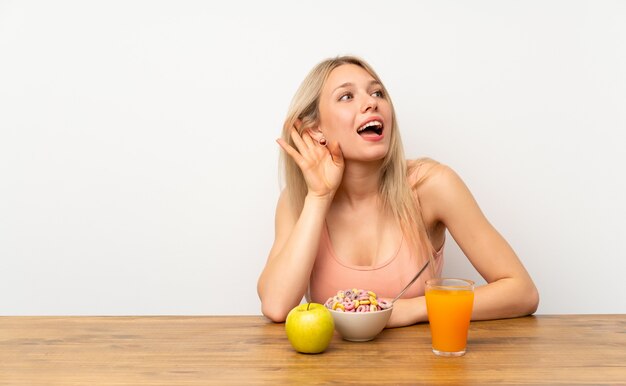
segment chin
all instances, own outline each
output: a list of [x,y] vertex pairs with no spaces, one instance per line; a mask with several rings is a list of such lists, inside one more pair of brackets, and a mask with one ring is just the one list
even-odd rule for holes
[[373,152],[375,151],[358,152],[357,154],[353,154],[349,156],[344,155],[345,158],[349,160],[363,162],[382,162],[388,154],[388,149],[385,149],[385,151],[379,151]]

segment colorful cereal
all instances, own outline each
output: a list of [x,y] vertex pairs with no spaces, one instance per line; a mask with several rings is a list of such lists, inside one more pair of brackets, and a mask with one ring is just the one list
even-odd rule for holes
[[391,308],[392,305],[390,301],[378,299],[376,294],[374,292],[370,291],[355,289],[339,290],[336,295],[329,298],[324,305],[329,309],[342,312],[373,312]]

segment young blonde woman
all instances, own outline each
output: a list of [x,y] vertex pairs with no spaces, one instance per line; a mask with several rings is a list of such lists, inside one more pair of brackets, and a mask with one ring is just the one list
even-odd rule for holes
[[533,281],[510,246],[484,216],[467,187],[455,172],[445,165],[426,159],[406,161],[392,103],[383,84],[372,68],[360,58],[345,56],[322,61],[310,72],[296,93],[283,127],[282,138],[276,140],[283,150],[286,186],[277,203],[275,223],[275,239],[265,266],[258,281],[258,291],[264,315],[274,322],[284,322],[289,311],[304,298],[322,304],[339,290],[353,288],[372,290],[382,298],[394,298],[427,260],[430,267],[394,305],[388,327],[404,326],[427,320],[424,292],[425,279],[441,275],[446,228],[487,284],[476,288],[472,319],[476,320],[514,317],[531,314],[537,309],[539,296]]

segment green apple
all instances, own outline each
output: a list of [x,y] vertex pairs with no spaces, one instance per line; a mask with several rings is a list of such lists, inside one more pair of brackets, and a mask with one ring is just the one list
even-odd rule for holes
[[334,323],[333,318],[330,312],[324,305],[316,303],[307,303],[296,306],[292,309],[287,316],[285,326],[288,339],[295,350],[302,353],[314,354],[323,352],[329,345],[334,332]]

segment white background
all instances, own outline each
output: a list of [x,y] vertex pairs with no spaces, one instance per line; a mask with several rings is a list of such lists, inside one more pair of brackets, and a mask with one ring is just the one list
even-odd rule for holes
[[[626,1],[428,1],[424,2],[336,1],[0,1],[0,314],[260,314],[256,283],[273,239],[273,217],[279,186],[277,138],[292,95],[310,68],[325,57],[346,54],[360,55],[373,65],[392,94],[408,157],[429,156],[453,167],[465,180],[488,217],[514,247],[535,280],[541,294],[539,313],[626,313],[625,177],[626,79]],[[451,238],[447,238],[445,274],[478,278]]]

